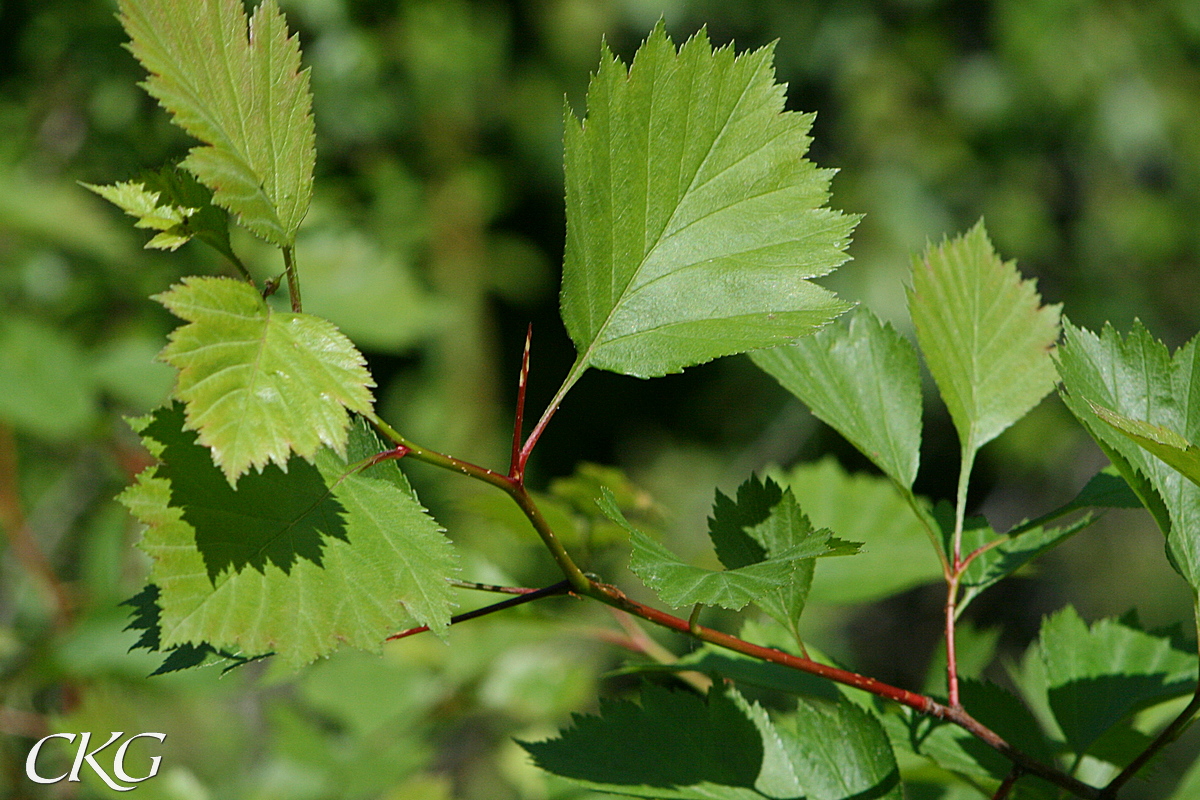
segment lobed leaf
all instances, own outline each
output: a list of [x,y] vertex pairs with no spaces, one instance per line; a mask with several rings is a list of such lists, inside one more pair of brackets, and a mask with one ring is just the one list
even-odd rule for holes
[[1137,321],[1128,335],[1123,337],[1107,324],[1099,335],[1066,324],[1064,342],[1056,358],[1064,389],[1063,400],[1093,437],[1166,534],[1168,556],[1173,566],[1194,589],[1200,586],[1200,488],[1173,467],[1153,455],[1123,431],[1097,416],[1096,407],[1111,411],[1112,420],[1140,421],[1174,433],[1186,442],[1200,437],[1200,370],[1195,369],[1198,355],[1194,338],[1173,355]]
[[[752,474],[737,490],[736,502],[717,491],[712,516],[709,520],[709,533],[718,557],[727,570],[736,571],[778,556],[802,544],[822,543],[827,549],[823,555],[850,555],[857,553],[859,545],[838,539],[827,530],[815,530],[802,511],[790,489],[783,489],[770,478],[762,480]],[[800,562],[784,584],[755,598],[753,602],[797,636],[799,620],[804,608],[812,580],[815,557]]]
[[596,503],[603,513],[628,531],[632,548],[630,569],[661,597],[663,601],[676,608],[691,605],[717,605],[736,611],[752,602],[781,603],[783,595],[775,594],[803,579],[804,561],[823,555],[845,554],[853,545],[833,538],[828,535],[806,537],[759,561],[723,571],[714,571],[686,564],[666,548],[629,524],[616,504],[612,494],[606,488]]
[[1050,354],[1059,335],[1059,306],[1042,306],[1033,281],[1022,280],[1013,262],[1000,261],[981,222],[965,234],[928,249],[922,258],[914,260],[908,302],[921,349],[958,432],[966,462],[982,446],[1023,416],[1053,388],[1056,379]]
[[921,390],[918,358],[914,346],[891,326],[881,322],[867,309],[856,310],[850,317],[849,326],[835,323],[788,346],[752,352],[753,362],[778,380],[783,387],[802,400],[818,418],[830,425],[904,489],[910,488],[918,470],[921,438]]
[[1198,657],[1194,651],[1180,649],[1170,637],[1144,631],[1129,622],[1108,618],[1088,626],[1070,606],[1044,619],[1037,645],[1045,670],[1047,702],[1070,747],[1077,754],[1087,752],[1100,737],[1135,711],[1164,700],[1190,694],[1196,686]]
[[187,323],[174,331],[160,358],[180,370],[174,395],[187,404],[187,427],[199,431],[201,443],[211,449],[213,458],[231,485],[252,466],[260,470],[270,462],[285,467],[292,452],[310,460],[322,445],[342,453],[345,445],[350,411],[369,413],[374,401],[368,387],[374,385],[360,353],[330,322],[306,314],[274,311],[250,284],[226,278],[193,277],[154,298]]
[[921,521],[892,482],[879,476],[864,474],[849,475],[831,456],[817,462],[799,465],[781,478],[792,491],[814,526],[831,530],[839,537],[862,542],[862,552],[853,558],[823,559],[816,568],[809,596],[809,602],[834,603],[870,602],[921,584],[941,579],[942,569]]
[[128,181],[104,186],[81,184],[86,188],[117,206],[127,214],[136,218],[135,227],[160,231],[144,246],[155,249],[174,250],[189,240],[190,236],[183,230],[184,222],[199,209],[174,204],[167,198],[160,199],[161,193],[150,189],[142,182]]
[[788,342],[823,325],[849,307],[831,293],[809,282],[841,265],[856,218],[825,208],[831,171],[818,169],[805,158],[813,116],[784,111],[784,86],[774,83],[770,47],[736,57],[728,47],[713,51],[703,31],[687,41],[677,53],[660,22],[639,49],[628,71],[607,49],[588,89],[586,118],[581,121],[568,112],[565,135],[567,234],[561,301],[562,318],[579,354],[563,392],[590,366],[640,377],[659,376],[722,356]]
[[[599,715],[573,715],[571,728],[560,731],[558,739],[520,743],[541,768],[590,789],[656,800],[762,800],[763,796],[797,798],[803,793],[764,713],[749,706],[734,690],[716,684],[705,698],[644,683],[641,692],[641,705],[628,701],[601,700]],[[775,790],[766,795],[759,788]]]
[[[238,495],[185,426],[183,411],[179,404],[157,411],[142,428],[147,445],[164,463],[143,473],[120,499],[147,528],[141,547],[154,559],[150,581],[159,587],[161,647],[205,646],[235,654],[276,653],[295,667],[329,653],[342,643],[377,652],[387,634],[421,623],[440,633],[448,626],[453,592],[445,579],[455,572],[455,558],[449,542],[418,502],[394,462],[347,474],[347,460],[326,449],[316,454],[315,467],[293,458],[288,473],[273,465],[244,480],[259,480],[277,494],[273,503],[255,512]],[[361,423],[352,429],[346,456],[354,462],[381,451],[383,445]],[[314,479],[325,485],[325,495],[316,499]],[[288,497],[292,490],[308,500],[294,501]]]
[[192,148],[182,165],[212,190],[215,203],[235,214],[246,228],[278,247],[291,247],[311,200],[315,145],[308,72],[301,69],[298,38],[288,35],[285,19],[273,0],[262,0],[248,22],[241,0],[199,0],[183,14],[175,0],[119,0],[120,19],[131,40],[128,47],[150,76],[142,86],[172,115],[174,122],[205,145]]

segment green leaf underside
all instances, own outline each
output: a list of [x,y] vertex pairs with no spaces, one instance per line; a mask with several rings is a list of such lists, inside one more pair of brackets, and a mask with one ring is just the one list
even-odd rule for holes
[[[178,406],[157,411],[144,431],[148,448],[176,461],[145,471],[120,499],[148,527],[141,545],[154,561],[150,580],[160,588],[162,647],[205,644],[232,653],[259,654],[273,651],[296,667],[346,644],[377,652],[387,634],[421,623],[440,633],[449,625],[453,591],[445,579],[455,573],[456,560],[450,543],[417,501],[395,464],[390,462],[344,476],[347,461],[326,448],[315,456],[315,469],[332,497],[317,520],[302,516],[293,527],[310,527],[303,538],[281,538],[259,546],[263,551],[249,555],[241,538],[260,535],[249,527],[260,523],[250,515],[230,518],[206,514],[223,482],[216,467],[199,456],[207,454],[183,428],[183,416]],[[346,455],[352,462],[381,451],[383,446],[361,423],[352,429]],[[312,476],[295,467],[305,463],[295,459],[288,474],[273,465],[262,473],[283,494],[294,481],[305,494]],[[259,513],[278,525],[278,511]],[[247,557],[247,565],[236,570],[234,557]],[[226,486],[226,500],[233,506],[236,492]],[[214,562],[223,566],[214,579],[209,568]],[[189,515],[201,522],[199,530],[188,522]],[[329,514],[334,503],[342,511]],[[194,452],[180,458],[189,446]]]
[[120,19],[131,40],[128,48],[150,74],[143,87],[172,115],[175,123],[205,144],[192,149],[182,165],[214,192],[214,203],[237,215],[242,225],[276,246],[290,247],[310,204],[315,150],[308,71],[301,71],[298,38],[289,37],[285,21],[274,0],[263,0],[248,21],[241,0],[199,0],[184,14],[174,0],[120,0]]
[[818,418],[830,425],[902,487],[910,488],[918,470],[921,435],[921,393],[918,357],[913,345],[888,324],[882,323],[867,309],[858,309],[850,317],[849,325],[833,324],[788,346],[752,352],[753,362],[778,380],[783,387],[802,400]]
[[1068,324],[1057,358],[1064,389],[1063,400],[1104,451],[1165,533],[1171,565],[1195,588],[1200,587],[1200,488],[1177,470],[1155,456],[1122,431],[1097,417],[1094,407],[1101,407],[1124,419],[1140,421],[1170,431],[1190,442],[1200,437],[1200,370],[1196,370],[1197,348],[1194,338],[1173,355],[1137,321],[1125,338],[1106,325],[1099,336]]
[[[802,794],[791,775],[792,792],[780,795],[765,795],[756,788],[761,776],[769,776],[777,783],[780,771],[786,776],[790,767],[773,742],[765,741],[764,732],[732,691],[716,685],[706,698],[645,683],[641,692],[641,706],[630,701],[601,699],[599,716],[573,715],[573,726],[560,732],[559,738],[541,742],[521,742],[539,767],[592,789],[628,796],[666,800],[762,800],[763,796],[798,797]],[[767,755],[774,756],[774,763],[767,762]]]
[[848,552],[847,544],[827,536],[812,536],[790,545],[770,558],[735,569],[714,571],[686,564],[662,545],[630,525],[616,505],[611,492],[604,490],[596,503],[604,514],[628,531],[632,548],[629,568],[667,604],[677,608],[699,604],[716,605],[736,611],[760,599],[769,604],[781,590],[802,579],[806,559]]
[[835,603],[870,602],[921,584],[940,579],[942,575],[940,563],[920,522],[891,481],[881,477],[862,473],[850,475],[830,456],[817,462],[799,465],[780,479],[789,486],[814,526],[831,530],[841,538],[863,542],[861,552],[853,558],[824,559],[817,564],[808,602]]
[[[160,621],[161,611],[158,605],[159,589],[155,584],[148,584],[138,594],[121,604],[133,607],[131,623],[125,629],[142,630],[141,638],[130,649],[144,649],[154,652],[162,650]],[[237,657],[227,653],[220,653],[207,644],[184,644],[168,649],[163,663],[150,674],[159,675],[199,666],[214,658],[224,659],[227,663],[226,670],[245,663],[251,659]]]
[[970,455],[1027,413],[1054,387],[1055,373],[1050,353],[1059,335],[1059,306],[1042,306],[1033,280],[1022,280],[1013,262],[1000,261],[981,222],[965,234],[931,248],[912,264],[912,286],[908,291],[909,307],[922,352],[958,431],[964,454]]
[[[719,559],[727,570],[741,570],[787,552],[799,545],[819,540],[828,548],[827,555],[851,555],[857,552],[858,545],[837,539],[827,530],[815,530],[801,510],[790,489],[783,489],[769,478],[762,480],[753,475],[738,488],[736,501],[717,491],[712,516],[709,520],[709,534]],[[808,559],[796,565],[783,585],[754,598],[754,602],[766,613],[796,634],[812,580],[815,559]]]
[[174,331],[160,358],[180,370],[175,395],[187,404],[187,427],[199,431],[199,442],[212,450],[212,457],[231,484],[252,466],[261,469],[270,462],[285,467],[292,452],[309,459],[323,446],[342,452],[349,422],[347,411],[370,412],[373,382],[362,357],[349,340],[327,321],[309,315],[271,310],[251,284],[227,278],[193,277],[154,298],[187,323]]
[[1044,663],[1049,706],[1071,749],[1077,753],[1084,753],[1107,731],[1137,710],[1170,698],[1190,694],[1197,683],[1197,657],[1194,652],[1178,649],[1169,637],[1152,634],[1115,619],[1102,619],[1089,627],[1070,606],[1044,620],[1038,646]]
[[1123,416],[1101,406],[1091,404],[1092,411],[1103,421],[1116,429],[1179,472],[1194,484],[1200,485],[1200,448],[1173,431],[1157,425]]
[[807,280],[827,273],[846,260],[844,252],[857,219],[823,207],[832,173],[804,160],[812,116],[783,111],[784,87],[774,83],[770,47],[736,57],[728,47],[713,51],[703,32],[693,37],[677,52],[659,23],[636,54],[629,72],[607,49],[588,89],[586,118],[581,122],[567,111],[565,138],[567,233],[561,300],[562,317],[580,356],[568,384],[589,366],[642,377],[659,376],[722,356],[788,342],[828,322],[849,306]]

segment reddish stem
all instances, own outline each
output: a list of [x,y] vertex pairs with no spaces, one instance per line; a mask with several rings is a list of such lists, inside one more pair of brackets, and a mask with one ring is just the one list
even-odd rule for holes
[[1192,718],[1200,709],[1200,686],[1198,686],[1190,702],[1180,714],[1157,736],[1153,742],[1128,765],[1100,792],[1100,797],[1105,799],[1115,798],[1118,790],[1144,767],[1148,761],[1164,747],[1176,739],[1184,730]]
[[994,794],[992,800],[1004,800],[1009,794],[1019,778],[1025,773],[1019,765],[1014,765]]
[[[450,621],[451,625],[470,620],[546,597],[570,593],[571,585],[569,581],[564,580],[550,586],[528,592],[504,601],[465,613],[453,616]],[[387,637],[385,641],[397,640],[429,630],[428,626],[423,625],[405,630]]]
[[945,621],[945,638],[947,657],[947,684],[949,705],[956,708],[961,707],[956,656],[956,641],[955,630],[957,597],[959,585],[964,565],[956,565],[950,579],[947,584],[947,599],[944,607]]
[[515,415],[509,476],[519,483],[523,483],[525,463],[528,455],[523,456],[522,447],[522,437],[527,383],[529,368],[532,327],[531,322],[527,329],[518,384],[518,390]]

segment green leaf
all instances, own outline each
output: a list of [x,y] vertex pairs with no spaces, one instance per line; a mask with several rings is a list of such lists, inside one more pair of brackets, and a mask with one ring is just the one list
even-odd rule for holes
[[1063,400],[1101,447],[1167,536],[1168,559],[1193,588],[1200,587],[1200,488],[1109,423],[1102,421],[1093,409],[1099,406],[1129,420],[1138,420],[1175,432],[1188,441],[1200,438],[1200,405],[1200,370],[1195,369],[1198,354],[1195,339],[1183,346],[1173,356],[1137,321],[1126,338],[1107,325],[1099,335],[1065,324],[1065,339],[1056,359],[1064,384]]
[[1179,472],[1195,484],[1200,485],[1200,449],[1178,433],[1161,426],[1123,416],[1096,404],[1090,403],[1092,410],[1099,418],[1119,431]]
[[844,554],[847,550],[846,543],[827,536],[812,536],[790,545],[771,557],[736,569],[713,571],[686,564],[666,548],[629,524],[617,506],[611,492],[604,490],[597,504],[605,515],[628,531],[632,547],[630,569],[666,603],[676,608],[693,605],[716,605],[736,611],[753,602],[773,602],[776,594],[799,579],[796,574],[803,571],[805,560],[824,555]]
[[1013,262],[1000,261],[981,222],[964,235],[928,249],[923,258],[913,260],[912,286],[908,291],[909,306],[920,346],[960,437],[965,462],[972,460],[977,450],[1023,416],[1053,388],[1056,379],[1050,353],[1059,335],[1059,306],[1042,306],[1033,281],[1022,280]]
[[[345,459],[326,449],[316,455],[314,468],[293,457],[287,473],[273,465],[248,478],[278,491],[273,502],[286,511],[268,507],[254,511],[228,486],[192,433],[183,429],[183,412],[178,405],[157,411],[143,429],[147,446],[167,462],[144,472],[120,499],[148,527],[141,546],[154,560],[150,581],[160,588],[162,647],[207,644],[220,651],[245,654],[274,652],[296,667],[346,644],[377,652],[388,634],[420,623],[442,633],[449,623],[452,590],[445,579],[455,571],[455,558],[449,541],[420,505],[393,461],[347,475],[347,464],[382,451],[382,445],[361,423],[352,429]],[[286,496],[292,491],[311,499],[315,476],[326,486],[326,496],[309,509]],[[272,537],[263,536],[259,525],[278,532]]]
[[940,563],[922,523],[890,480],[875,475],[846,473],[834,458],[828,457],[817,462],[799,465],[781,478],[791,489],[814,526],[830,529],[839,537],[863,542],[861,553],[852,558],[824,559],[817,565],[809,595],[809,602],[834,603],[870,602],[943,577]]
[[[159,589],[155,584],[148,584],[138,594],[122,603],[133,608],[131,621],[125,630],[142,630],[141,638],[129,649],[145,649],[152,652],[161,652],[161,610],[158,605]],[[191,668],[219,659],[227,662],[223,672],[254,660],[219,651],[207,644],[183,644],[166,649],[167,656],[161,665],[150,674],[159,675]]]
[[310,203],[315,152],[308,70],[301,71],[298,39],[288,36],[286,23],[274,0],[260,2],[248,23],[241,0],[202,0],[183,14],[175,0],[120,0],[120,19],[131,40],[128,48],[150,74],[144,86],[173,117],[174,122],[205,145],[193,148],[182,165],[213,191],[215,203],[237,215],[240,222],[257,235],[279,247],[290,247]]
[[225,278],[193,277],[154,298],[187,323],[174,331],[160,358],[180,370],[175,396],[187,403],[188,428],[200,431],[200,443],[212,449],[212,460],[220,467],[231,484],[252,466],[261,470],[268,462],[286,466],[291,452],[311,459],[322,445],[343,452],[349,420],[347,410],[368,413],[374,401],[368,387],[374,385],[363,358],[350,341],[327,321],[305,314],[273,311],[249,283]]
[[808,800],[861,800],[866,797],[884,800],[903,800],[904,795],[893,750],[882,727],[872,714],[846,698],[835,701],[803,700],[790,720],[776,722],[776,727]]
[[[885,716],[883,721],[890,740],[897,750],[904,749],[929,759],[943,768],[970,778],[1001,781],[1011,769],[1011,761],[958,726],[901,709],[896,713]],[[1053,762],[1053,748],[1043,735],[1035,718],[1019,700],[1005,689],[985,681],[965,679],[960,682],[961,701],[974,717],[994,731],[1011,744],[1044,763]]]
[[83,434],[96,417],[96,392],[93,377],[84,356],[76,342],[60,330],[28,317],[6,312],[0,319],[0,421],[9,423],[19,430],[44,439],[60,441]]
[[807,405],[817,417],[831,426],[903,488],[910,488],[918,470],[921,435],[921,387],[917,352],[910,342],[889,325],[880,322],[868,309],[858,309],[851,315],[849,325],[833,324],[790,346],[752,352],[751,359]]
[[832,173],[804,160],[813,116],[784,111],[784,87],[774,82],[771,47],[735,57],[730,47],[713,51],[703,31],[687,41],[677,53],[660,22],[639,49],[629,70],[607,49],[588,89],[586,118],[582,122],[567,112],[565,139],[567,234],[561,301],[562,317],[579,355],[560,395],[590,366],[642,377],[658,376],[727,355],[788,342],[830,321],[849,306],[807,279],[826,274],[846,260],[845,249],[857,219],[823,207]]
[[[642,688],[640,706],[632,702],[601,699],[599,716],[573,715],[573,726],[560,732],[559,738],[540,742],[520,742],[539,767],[588,788],[622,795],[663,800],[762,800],[763,796],[796,798],[802,793],[763,713],[756,713],[733,691],[716,684],[705,699],[690,692],[674,692],[646,683]],[[767,796],[762,790],[775,789]]]
[[1195,687],[1197,676],[1197,654],[1177,647],[1170,637],[1149,633],[1119,619],[1103,619],[1089,627],[1070,606],[1043,621],[1038,645],[1045,668],[1048,704],[1071,749],[1077,754],[1086,752],[1105,732],[1137,710],[1170,698],[1190,694]]
[[[709,533],[719,559],[728,570],[736,571],[778,556],[797,546],[818,541],[827,548],[826,555],[854,555],[860,545],[837,539],[827,530],[815,530],[798,505],[790,489],[785,490],[769,478],[762,480],[752,474],[738,489],[736,502],[717,491],[712,516],[709,520]],[[797,636],[799,622],[811,584],[815,559],[807,559],[796,567],[785,584],[755,598],[753,602]]]
[[982,553],[974,559],[964,574],[960,584],[965,589],[959,605],[962,609],[984,590],[1015,572],[1023,566],[1068,539],[1094,522],[1097,518],[1091,514],[1086,514],[1064,526],[1026,528],[1016,535],[1005,536],[1001,542]]
[[136,218],[135,227],[160,231],[146,245],[146,247],[173,251],[188,241],[190,235],[182,231],[184,222],[199,209],[176,205],[167,200],[160,201],[160,192],[149,190],[143,182],[129,181],[104,186],[81,184],[120,208],[127,214]]

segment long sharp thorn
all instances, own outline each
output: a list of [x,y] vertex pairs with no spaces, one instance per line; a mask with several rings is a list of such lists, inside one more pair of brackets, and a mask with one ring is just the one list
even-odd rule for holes
[[524,460],[522,453],[522,442],[523,422],[529,365],[532,330],[531,322],[527,329],[519,378],[509,476],[519,482],[523,482]]
[[[571,583],[565,580],[552,585],[533,591],[481,608],[451,617],[449,624],[453,625],[523,604],[546,597],[566,594],[571,591]],[[430,630],[427,626],[419,626],[388,636],[384,641],[392,641]]]

